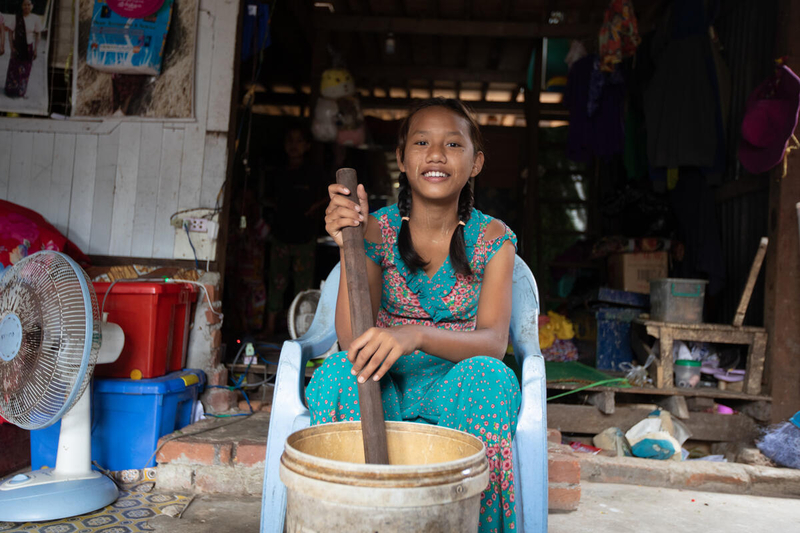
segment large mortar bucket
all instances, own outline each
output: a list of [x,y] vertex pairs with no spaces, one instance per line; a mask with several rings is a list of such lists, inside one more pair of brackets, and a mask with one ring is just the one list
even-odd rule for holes
[[280,476],[287,489],[286,531],[290,533],[369,532],[442,532],[465,533],[478,531],[480,494],[489,484],[489,468],[482,440],[461,431],[417,423],[386,421],[389,465],[365,464],[360,422],[345,422],[320,425],[296,432],[289,436],[281,459]]

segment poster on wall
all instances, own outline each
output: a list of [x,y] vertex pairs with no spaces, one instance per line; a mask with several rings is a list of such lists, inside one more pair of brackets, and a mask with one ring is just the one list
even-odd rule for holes
[[158,118],[192,118],[193,112],[195,53],[199,0],[78,0],[76,7],[76,43],[77,57],[73,87],[73,115],[82,117],[135,116]]
[[49,28],[52,0],[0,0],[0,111],[34,115],[48,115],[48,76]]

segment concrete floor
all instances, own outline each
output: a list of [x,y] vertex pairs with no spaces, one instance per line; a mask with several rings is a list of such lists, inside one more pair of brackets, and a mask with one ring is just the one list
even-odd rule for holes
[[716,493],[616,484],[593,483],[581,481],[581,502],[578,511],[561,514],[551,514],[549,518],[549,533],[574,533],[578,531],[589,531],[596,533],[685,533],[702,532],[747,533],[772,531],[786,533],[800,530],[800,502],[795,499],[789,499]]
[[[800,531],[800,502],[795,499],[788,499],[691,491],[628,485],[581,482],[582,494],[580,508],[573,513],[551,514],[549,520],[549,533],[572,533],[584,531],[595,533],[684,533],[703,532],[747,533],[774,531],[781,533]],[[171,533],[258,533],[261,497],[200,495],[195,498],[179,519],[162,516],[149,520],[156,532]]]

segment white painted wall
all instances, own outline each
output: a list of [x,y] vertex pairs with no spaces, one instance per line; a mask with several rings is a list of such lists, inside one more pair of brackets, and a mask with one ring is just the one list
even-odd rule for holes
[[200,0],[196,58],[195,119],[161,120],[130,118],[97,120],[79,119],[65,121],[46,119],[0,118],[0,198],[25,206],[40,213],[85,252],[90,254],[154,258],[186,258],[185,251],[175,239],[175,230],[170,224],[170,215],[181,209],[212,207],[224,182],[228,159],[227,142],[235,57],[236,30],[240,4],[238,0]]

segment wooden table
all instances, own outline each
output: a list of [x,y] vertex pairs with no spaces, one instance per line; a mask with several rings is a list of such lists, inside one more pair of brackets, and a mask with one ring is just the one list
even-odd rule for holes
[[767,334],[765,328],[726,325],[722,324],[690,324],[661,322],[640,318],[632,322],[644,326],[646,333],[658,339],[660,349],[658,358],[650,368],[656,388],[673,388],[673,342],[677,340],[748,345],[748,349],[743,389],[746,394],[760,395],[767,340]]

